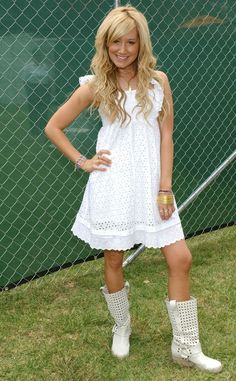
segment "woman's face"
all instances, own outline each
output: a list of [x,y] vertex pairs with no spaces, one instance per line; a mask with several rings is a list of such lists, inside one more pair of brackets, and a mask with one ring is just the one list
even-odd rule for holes
[[123,69],[133,65],[138,56],[139,50],[139,37],[138,32],[136,27],[128,33],[119,38],[108,45],[108,53],[111,60],[117,68]]

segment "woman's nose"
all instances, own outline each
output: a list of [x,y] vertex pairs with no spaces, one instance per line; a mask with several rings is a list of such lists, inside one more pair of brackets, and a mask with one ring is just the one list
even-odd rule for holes
[[126,51],[126,47],[125,43],[123,43],[120,45],[119,52],[121,53],[125,53]]

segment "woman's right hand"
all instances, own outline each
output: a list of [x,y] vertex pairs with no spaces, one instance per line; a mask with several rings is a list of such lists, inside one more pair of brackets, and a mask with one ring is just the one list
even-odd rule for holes
[[112,161],[108,158],[105,156],[102,155],[105,154],[110,154],[112,153],[108,150],[99,150],[96,154],[92,159],[87,159],[83,164],[81,167],[85,172],[93,172],[94,170],[105,171],[108,169],[103,166],[104,165],[110,167],[112,163]]

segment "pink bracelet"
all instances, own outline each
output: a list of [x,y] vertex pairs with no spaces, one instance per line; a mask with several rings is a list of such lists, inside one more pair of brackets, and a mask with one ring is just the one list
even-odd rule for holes
[[81,155],[80,155],[78,159],[76,160],[75,165],[75,170],[81,170],[79,169],[83,168],[83,166],[87,159],[85,156]]

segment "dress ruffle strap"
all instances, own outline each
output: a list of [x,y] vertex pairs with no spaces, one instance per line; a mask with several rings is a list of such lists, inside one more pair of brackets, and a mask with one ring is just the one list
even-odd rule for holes
[[163,89],[158,81],[154,79],[153,79],[149,82],[153,85],[154,93],[154,97],[155,101],[153,105],[155,110],[155,111],[159,112],[163,109],[162,108],[164,97],[164,93]]
[[93,80],[94,75],[84,75],[86,76],[79,77],[79,84],[82,85],[88,83],[92,78]]

